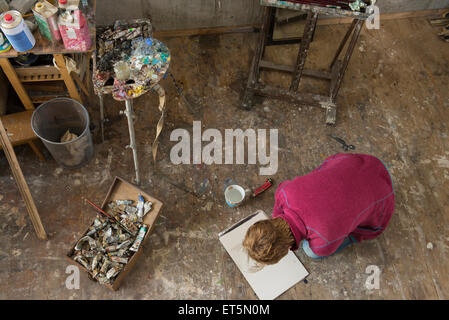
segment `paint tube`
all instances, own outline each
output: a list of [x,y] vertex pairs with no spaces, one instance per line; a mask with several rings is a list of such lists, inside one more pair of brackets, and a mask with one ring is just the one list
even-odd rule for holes
[[104,273],[103,274],[107,272],[109,265],[110,267],[111,261],[106,258],[105,258],[104,262],[101,267],[100,269],[100,273]]
[[140,229],[135,241],[131,247],[130,250],[136,252],[137,252],[143,240],[148,229],[148,226],[146,225],[142,225],[142,226]]
[[106,274],[106,278],[109,279],[110,279],[118,274],[121,270],[117,267],[112,267]]
[[94,239],[88,236],[84,236],[86,237],[81,238],[78,242],[75,247],[75,250],[81,250],[84,243],[87,242],[88,242],[91,249],[95,249],[97,246],[97,244]]
[[145,200],[144,200],[143,196],[139,194],[138,198],[137,209],[137,216],[140,218],[144,217],[143,216]]
[[132,205],[134,201],[132,200],[117,200],[115,201],[118,206],[125,205]]
[[98,265],[101,260],[102,256],[103,255],[99,253],[93,258],[92,262],[92,266],[91,269],[95,271]]
[[128,263],[128,258],[117,256],[112,256],[110,257],[111,261],[120,263],[124,264]]
[[78,255],[73,259],[78,262],[82,265],[87,269],[90,270],[90,267],[87,260],[83,257],[79,255]]
[[144,208],[144,212],[143,216],[145,216],[152,208],[152,203],[151,201],[147,201],[146,203],[145,201]]
[[121,249],[129,246],[130,244],[131,246],[132,240],[127,240],[123,242],[117,246],[117,249]]

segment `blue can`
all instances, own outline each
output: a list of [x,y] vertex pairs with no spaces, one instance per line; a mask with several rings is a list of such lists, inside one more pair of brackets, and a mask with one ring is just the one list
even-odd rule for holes
[[25,23],[19,11],[15,10],[11,10],[4,13],[0,16],[0,27],[4,34],[11,44],[14,49],[19,52],[27,51],[33,48],[36,41],[34,37]]

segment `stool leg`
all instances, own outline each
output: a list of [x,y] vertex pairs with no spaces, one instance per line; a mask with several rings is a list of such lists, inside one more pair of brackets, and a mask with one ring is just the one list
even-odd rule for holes
[[101,94],[97,96],[99,97],[100,110],[100,126],[101,130],[102,142],[104,142],[104,104],[103,95]]
[[132,99],[128,99],[126,100],[125,101],[126,109],[124,113],[127,117],[128,121],[128,125],[130,138],[130,145],[127,146],[127,148],[131,148],[133,152],[134,163],[135,167],[136,175],[136,184],[139,185],[140,183],[140,173],[138,160],[137,149],[135,138],[135,133],[133,119],[133,103]]
[[45,159],[39,148],[34,141],[29,141],[28,144],[31,148],[41,161],[45,161]]

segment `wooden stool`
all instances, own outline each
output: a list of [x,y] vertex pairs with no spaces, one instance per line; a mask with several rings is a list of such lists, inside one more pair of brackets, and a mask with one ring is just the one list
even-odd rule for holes
[[[31,117],[33,113],[33,109],[28,111],[20,112],[2,116],[0,118],[4,126],[7,135],[10,141],[12,146],[20,145],[27,143],[32,149],[39,158],[40,160],[45,161],[44,157],[36,144],[34,140],[38,138],[34,133],[31,127]],[[2,147],[0,144],[0,150]]]
[[[243,99],[242,107],[247,110],[252,109],[252,101],[255,94],[272,98],[283,99],[299,104],[320,107],[326,109],[326,124],[336,124],[336,99],[346,70],[362,28],[364,21],[369,18],[369,14],[345,10],[283,1],[262,0],[260,4],[264,6],[263,22],[258,45],[252,63]],[[273,40],[274,19],[276,8],[290,9],[307,12],[307,19],[299,50],[296,66],[282,65],[263,60],[266,45],[293,43],[298,41],[293,38],[290,42]],[[328,71],[314,70],[305,70],[304,68],[309,49],[316,27],[319,14],[331,15],[341,17],[352,17],[353,21],[348,31],[340,44]],[[289,89],[277,88],[262,84],[259,79],[260,69],[268,69],[292,73],[292,81]],[[298,88],[302,75],[330,81],[329,96],[309,93],[299,93]],[[338,59],[350,37],[351,39],[342,60]]]

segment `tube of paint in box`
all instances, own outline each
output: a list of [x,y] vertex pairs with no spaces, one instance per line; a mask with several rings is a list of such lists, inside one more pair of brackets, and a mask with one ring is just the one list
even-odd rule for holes
[[143,240],[148,229],[148,225],[142,225],[142,226],[139,231],[135,241],[134,242],[130,249],[132,251],[137,252]]
[[143,217],[144,207],[145,201],[142,195],[139,194],[138,199],[137,208],[138,210],[137,215],[140,219],[141,218]]

